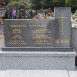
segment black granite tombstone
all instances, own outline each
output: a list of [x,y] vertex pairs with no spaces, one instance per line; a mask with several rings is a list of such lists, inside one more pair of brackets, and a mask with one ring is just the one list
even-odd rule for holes
[[70,20],[71,16],[71,9],[69,8],[64,7],[60,8],[61,7],[57,8],[56,6],[55,11],[55,19],[51,20],[37,20],[29,19],[31,20],[27,19],[25,20],[20,19],[8,20],[10,19],[5,20],[5,48],[3,48],[3,51],[73,51],[71,47],[70,49],[70,30],[71,18]]

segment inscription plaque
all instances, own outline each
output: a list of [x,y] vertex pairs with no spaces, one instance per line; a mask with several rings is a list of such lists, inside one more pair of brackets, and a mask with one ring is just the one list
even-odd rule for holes
[[5,46],[8,47],[54,47],[55,45],[55,29],[54,20],[5,20]]

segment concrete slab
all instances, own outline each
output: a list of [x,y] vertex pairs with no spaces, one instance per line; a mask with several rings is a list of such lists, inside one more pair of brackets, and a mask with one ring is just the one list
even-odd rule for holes
[[70,77],[77,77],[77,71],[70,71],[68,72]]
[[0,77],[69,77],[67,71],[65,70],[26,70],[28,71],[22,70],[24,71],[20,70],[21,71],[17,70],[9,70],[7,71],[0,71]]

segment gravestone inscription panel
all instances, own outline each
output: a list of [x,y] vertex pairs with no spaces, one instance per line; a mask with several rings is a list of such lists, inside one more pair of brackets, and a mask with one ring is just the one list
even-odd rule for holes
[[56,35],[55,36],[56,42],[55,42],[57,47],[70,47],[70,36],[71,22],[71,8],[69,7],[55,7],[54,11],[55,15],[55,26],[56,30],[55,28]]
[[55,29],[54,20],[16,20],[18,19],[14,20],[10,20],[9,19],[5,20],[5,46],[8,47],[54,47],[55,45]]

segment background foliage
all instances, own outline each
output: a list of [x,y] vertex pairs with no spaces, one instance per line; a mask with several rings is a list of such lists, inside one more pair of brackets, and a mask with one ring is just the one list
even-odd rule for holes
[[12,7],[10,6],[14,7],[25,8],[29,8],[27,4],[26,4],[24,0],[8,0],[7,6]]
[[77,0],[30,0],[31,6],[33,8],[37,9],[41,9],[43,5],[44,9],[46,8],[50,8],[51,6],[51,8],[56,7],[71,7],[73,9],[71,10],[76,10],[77,6]]
[[77,9],[77,0],[29,0],[30,2],[30,6],[27,5],[24,1],[25,0],[6,0],[6,4],[9,6],[22,7],[29,8],[29,7],[34,9],[38,9],[36,10],[40,9],[44,9],[58,7],[71,7],[73,12],[75,10]]

